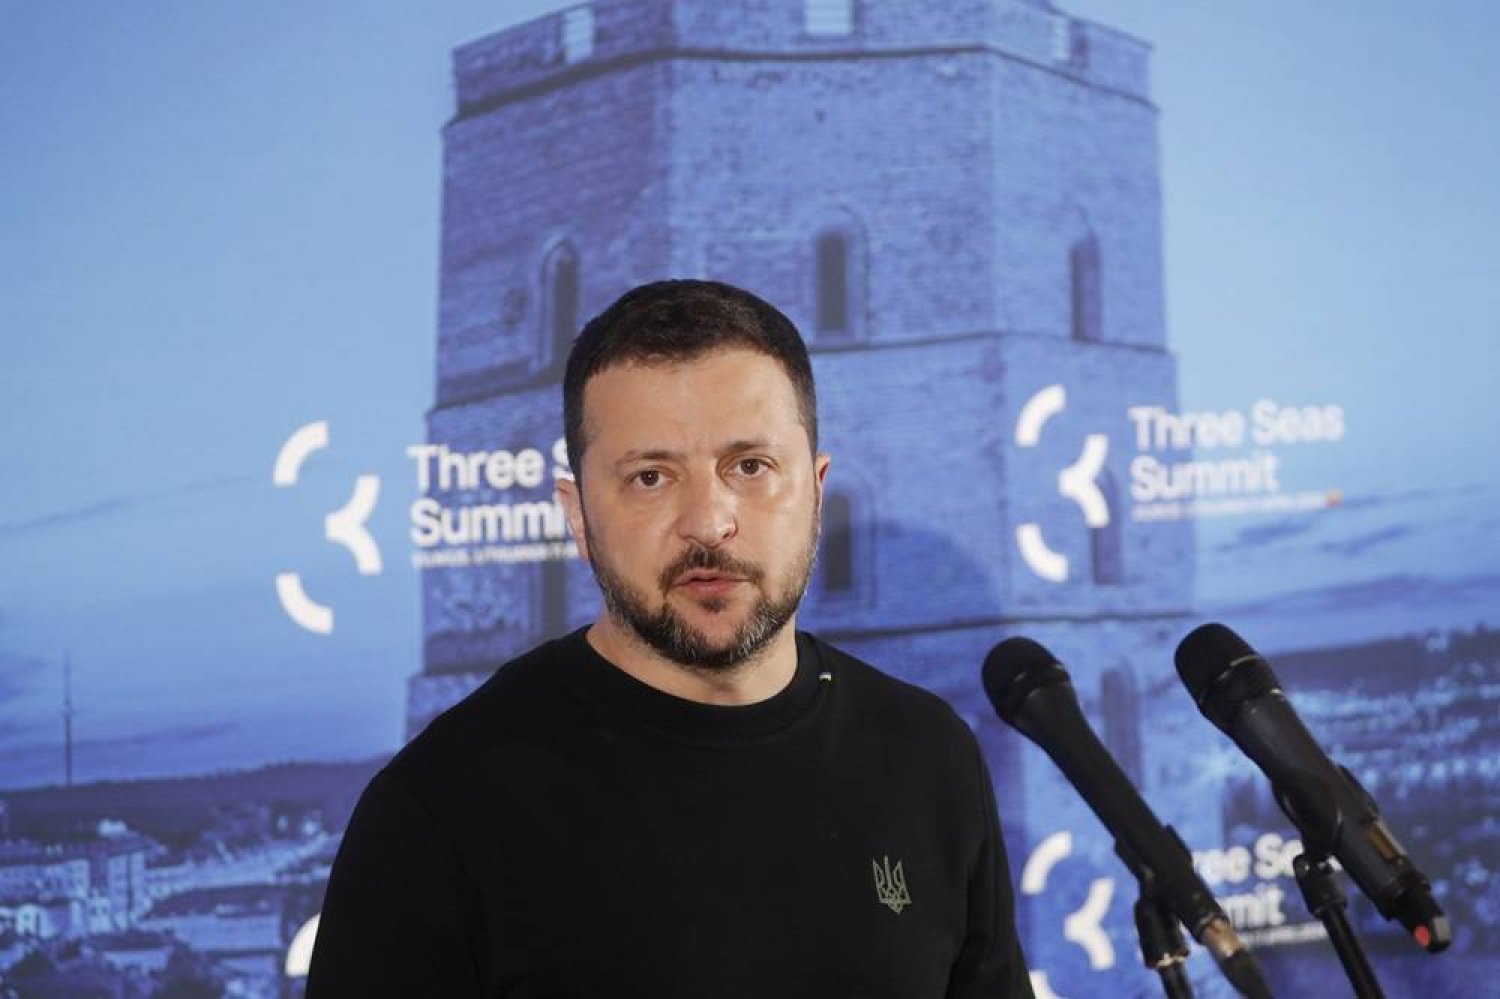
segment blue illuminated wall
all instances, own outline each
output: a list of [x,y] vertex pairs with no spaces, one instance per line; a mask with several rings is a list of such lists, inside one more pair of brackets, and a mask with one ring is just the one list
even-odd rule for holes
[[[12,93],[53,53],[80,45],[77,82],[30,93],[7,170],[5,426],[0,535],[0,977],[22,993],[144,973],[153,986],[295,996],[328,868],[355,796],[391,751],[513,655],[594,618],[599,600],[551,495],[567,464],[560,446],[560,365],[576,328],[630,286],[670,274],[738,282],[781,306],[810,341],[831,468],[820,559],[800,622],[856,654],[945,696],[978,733],[996,782],[1027,954],[1042,996],[1156,994],[1135,956],[1132,881],[1097,822],[1040,751],[995,720],[977,682],[983,654],[1010,634],[1036,637],[1065,661],[1093,725],[1163,820],[1177,827],[1281,994],[1337,994],[1343,975],[1303,910],[1287,868],[1295,837],[1258,772],[1199,716],[1170,667],[1173,646],[1197,622],[1221,617],[1265,649],[1315,733],[1374,792],[1459,928],[1452,952],[1428,958],[1356,898],[1353,916],[1390,995],[1466,990],[1496,971],[1497,670],[1496,421],[1487,379],[1495,210],[1482,88],[1451,68],[1483,33],[1461,18],[1408,24],[1361,5],[1206,13],[1004,0],[920,4],[602,0],[582,6],[484,4],[428,16],[347,11],[324,22],[277,7],[232,29],[207,13],[154,27],[105,17],[85,40],[39,14],[1,29]],[[1364,109],[1369,66],[1327,52],[1352,31],[1358,48],[1452,70],[1434,97],[1420,74]],[[1288,101],[1309,123],[1278,146],[1249,140],[1288,118]],[[1188,965],[1199,995],[1228,995],[1201,952]],[[1261,44],[1269,30],[1314,44]]]

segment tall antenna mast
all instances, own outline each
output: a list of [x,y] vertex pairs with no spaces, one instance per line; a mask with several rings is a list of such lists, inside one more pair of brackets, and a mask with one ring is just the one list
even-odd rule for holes
[[71,696],[71,660],[70,656],[65,655],[65,685],[63,714],[65,731],[65,787],[71,787],[73,783],[73,735],[72,731],[73,707]]

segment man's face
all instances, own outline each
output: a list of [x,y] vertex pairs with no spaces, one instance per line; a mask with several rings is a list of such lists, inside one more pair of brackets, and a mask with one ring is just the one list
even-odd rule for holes
[[822,479],[829,459],[810,454],[806,430],[800,422],[794,387],[776,360],[758,352],[733,347],[685,362],[612,366],[590,379],[584,390],[584,429],[588,442],[583,459],[581,497],[562,491],[580,551],[591,563],[612,620],[673,661],[695,669],[729,669],[749,659],[766,646],[791,619],[806,586],[816,548]]

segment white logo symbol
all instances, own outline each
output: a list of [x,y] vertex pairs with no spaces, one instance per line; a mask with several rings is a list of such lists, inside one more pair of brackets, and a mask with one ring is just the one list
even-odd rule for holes
[[302,925],[293,937],[286,954],[284,964],[284,973],[289,978],[307,978],[320,915],[314,915]]
[[[1101,925],[1113,897],[1115,881],[1111,878],[1099,878],[1092,881],[1083,905],[1064,919],[1064,938],[1082,947],[1093,970],[1104,970],[1115,966],[1115,954],[1111,940]],[[1070,831],[1060,831],[1044,839],[1033,851],[1024,864],[1020,879],[1021,894],[1031,896],[1039,895],[1045,890],[1047,877],[1054,866],[1072,853],[1073,840]],[[1063,999],[1051,990],[1045,972],[1031,972],[1031,982],[1038,999]]]
[[[350,551],[361,575],[372,575],[382,572],[382,559],[377,544],[364,526],[375,506],[379,492],[379,477],[374,475],[359,475],[356,480],[352,495],[343,508],[325,516],[325,537]],[[329,446],[329,433],[327,421],[317,421],[298,428],[282,445],[274,465],[273,480],[278,487],[288,487],[296,484],[302,463],[312,454]],[[276,576],[276,589],[284,610],[297,624],[314,633],[329,634],[333,629],[333,609],[310,599],[297,572],[283,572]]]
[[[1108,450],[1108,437],[1102,434],[1088,434],[1078,460],[1058,474],[1058,490],[1060,495],[1077,503],[1081,510],[1086,524],[1091,528],[1101,528],[1109,525],[1111,515],[1104,495],[1095,481],[1103,469]],[[1060,384],[1054,384],[1036,392],[1022,407],[1015,429],[1015,443],[1022,447],[1034,447],[1039,443],[1042,429],[1047,420],[1066,408],[1066,389]],[[1032,521],[1016,526],[1016,540],[1023,559],[1031,570],[1049,582],[1065,582],[1068,577],[1069,566],[1066,556],[1050,548],[1043,539],[1040,526]]]
[[908,891],[902,862],[898,861],[893,868],[887,855],[880,861],[872,861],[875,882],[878,900],[899,915],[904,908],[913,902]]

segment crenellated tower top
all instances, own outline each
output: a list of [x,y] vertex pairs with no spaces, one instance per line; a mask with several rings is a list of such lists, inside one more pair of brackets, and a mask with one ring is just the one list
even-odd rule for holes
[[815,59],[834,57],[986,52],[1024,62],[1127,96],[1148,100],[1149,45],[1124,33],[1068,15],[1042,0],[988,0],[963,4],[899,4],[838,0],[762,0],[752,19],[738,6],[714,0],[593,0],[492,34],[457,48],[452,57],[459,119],[517,98],[625,66],[664,59],[706,58],[715,60],[769,56]]

